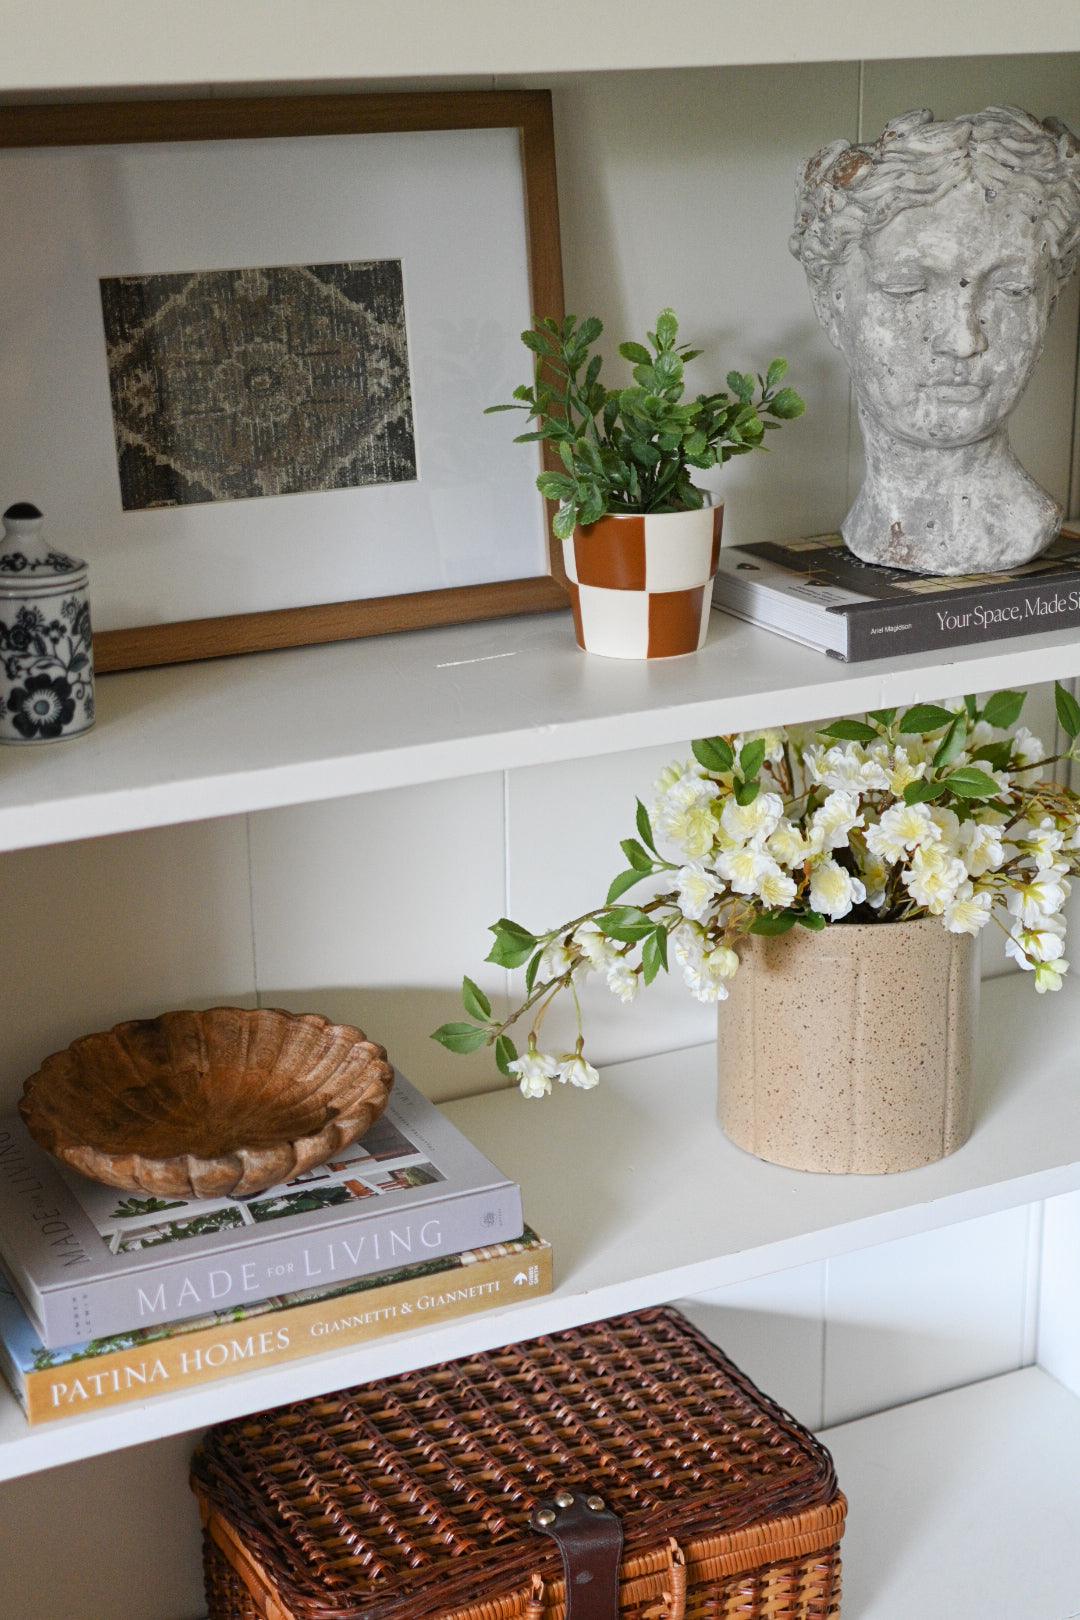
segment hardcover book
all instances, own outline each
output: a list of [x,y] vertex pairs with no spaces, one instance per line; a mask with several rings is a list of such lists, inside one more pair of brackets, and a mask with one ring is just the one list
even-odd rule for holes
[[552,1287],[552,1249],[527,1228],[522,1238],[379,1273],[343,1287],[294,1292],[167,1327],[148,1327],[60,1349],[44,1348],[13,1292],[0,1277],[0,1367],[32,1425],[101,1408],[149,1398],[249,1370],[364,1343],[396,1333],[513,1304],[548,1293]]
[[1008,573],[945,577],[911,573],[862,562],[846,549],[838,533],[780,543],[765,543],[721,549],[713,603],[734,615],[849,662],[941,649],[1080,625],[1080,528],[1070,524],[1042,556]]
[[81,1177],[38,1148],[18,1116],[0,1122],[0,1258],[44,1346],[51,1348],[273,1298],[286,1291],[340,1284],[381,1271],[521,1237],[524,1225],[520,1193],[429,1101],[398,1075],[387,1111],[363,1139],[329,1162],[252,1198],[187,1201],[131,1195]]

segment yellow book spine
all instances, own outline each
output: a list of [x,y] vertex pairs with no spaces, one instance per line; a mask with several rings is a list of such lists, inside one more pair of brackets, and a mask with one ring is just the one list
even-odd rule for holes
[[25,1373],[26,1409],[30,1425],[154,1396],[338,1348],[360,1345],[413,1328],[442,1323],[549,1293],[553,1286],[551,1247],[542,1241],[530,1247],[478,1257],[464,1265],[428,1275],[396,1281],[348,1295],[290,1306],[231,1323],[222,1323],[47,1369]]

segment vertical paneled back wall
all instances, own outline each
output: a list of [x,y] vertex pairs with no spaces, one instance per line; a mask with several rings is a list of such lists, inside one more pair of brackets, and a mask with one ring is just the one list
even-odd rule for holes
[[[437,1098],[461,1095],[501,1083],[486,1058],[450,1059],[427,1036],[451,1011],[462,971],[470,971],[498,998],[509,989],[502,974],[483,966],[487,924],[503,912],[546,926],[592,902],[618,864],[636,793],[646,788],[671,751],[647,750],[0,858],[4,961],[0,1101],[10,1105],[37,1059],[84,1031],[174,1005],[240,1001],[316,1009],[360,1023],[389,1046],[401,1067]],[[571,76],[554,85],[568,307],[606,319],[608,354],[670,303],[706,352],[694,379],[706,387],[733,365],[755,369],[782,352],[810,408],[770,455],[735,462],[724,476],[728,539],[747,541],[835,526],[860,475],[845,373],[811,315],[801,270],[787,252],[794,164],[827,139],[876,133],[888,117],[921,104],[945,115],[1003,99],[1080,124],[1080,58],[1058,57]],[[832,1422],[1021,1364],[1032,1357],[1041,1211],[1022,1210],[744,1286],[693,1304],[695,1314],[752,1372],[810,1423]],[[184,1480],[184,1445],[170,1441],[0,1491],[0,1561],[13,1614],[55,1620],[192,1620],[200,1613],[195,1528]],[[1073,287],[1057,312],[1044,359],[1017,421],[1016,440],[1029,467],[1061,498],[1080,508],[1075,425],[1078,291]],[[658,984],[631,1009],[594,990],[587,1006],[594,1058],[607,1061],[709,1040],[714,1016],[674,985]],[[79,1502],[114,1499],[122,1475],[124,1500],[139,1503],[139,1528],[160,1527],[160,1552],[152,1559],[142,1536],[100,1538]],[[53,1491],[72,1502],[62,1550],[27,1533]],[[522,1104],[522,1130],[543,1130],[543,1106]],[[1004,967],[997,941],[988,941],[988,970]],[[1047,693],[1039,693],[1038,718],[1048,726]]]

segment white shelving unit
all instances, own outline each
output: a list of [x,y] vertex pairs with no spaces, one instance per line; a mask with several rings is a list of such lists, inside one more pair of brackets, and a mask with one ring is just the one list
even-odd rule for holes
[[[554,85],[568,287],[614,315],[653,311],[676,279],[679,309],[715,335],[800,347],[823,410],[809,413],[790,484],[761,517],[828,508],[835,523],[854,472],[836,373],[804,337],[811,317],[784,248],[792,163],[818,143],[919,104],[957,113],[975,96],[1057,113],[1071,92],[1066,52],[1080,52],[1080,7],[1057,0],[943,6],[932,0],[774,0],[768,8],[685,0],[676,22],[644,0],[553,0],[543,9],[492,0],[374,0],[267,7],[262,0],[96,0],[0,0],[0,95],[18,99],[410,87]],[[0,1581],[3,1620],[69,1620],[68,1593],[82,1620],[192,1620],[199,1597],[163,1595],[158,1555],[182,1584],[198,1556],[185,1536],[184,1439],[218,1419],[602,1316],[751,1281],[975,1218],[1032,1206],[1028,1305],[1044,1287],[1044,1339],[1030,1325],[1013,1365],[1036,1359],[1077,1387],[1075,1276],[1080,1275],[1080,1209],[1064,1199],[1040,1236],[1038,1201],[1080,1191],[1080,985],[1036,1004],[1029,982],[1013,978],[986,988],[979,1125],[967,1147],[944,1163],[892,1178],[815,1177],[787,1172],[739,1154],[712,1123],[714,1047],[691,1048],[610,1067],[598,1092],[548,1098],[540,1124],[515,1092],[452,1103],[448,1114],[524,1188],[528,1218],[556,1246],[557,1292],[530,1304],[31,1430],[0,1386],[0,1479],[20,1493],[8,1539],[27,1573]],[[1066,632],[849,667],[716,614],[702,655],[656,666],[587,659],[574,652],[568,617],[555,615],[105,677],[96,731],[72,747],[0,751],[0,918],[0,951],[44,958],[59,927],[78,935],[82,884],[111,892],[116,870],[85,849],[57,855],[63,881],[37,902],[49,846],[597,756],[948,695],[1080,677],[1080,636]],[[1080,1558],[1072,1483],[1080,1440],[1080,1400],[1036,1366],[827,1431],[852,1508],[845,1548],[846,1620],[1079,1620]],[[1022,451],[1038,477],[1080,504],[1076,317],[1063,297]],[[133,1596],[113,1570],[124,1538],[102,1534],[96,1492],[120,1478],[142,1501],[144,1583]],[[172,833],[184,872],[208,851],[210,875],[244,866],[242,824]],[[118,902],[132,928],[162,925],[137,911],[144,863],[170,860],[172,845],[132,838],[134,876]],[[106,939],[93,936],[80,1012],[112,1004]],[[251,1002],[264,990],[223,951],[220,978]],[[169,994],[186,993],[188,959],[161,955]],[[761,241],[725,259],[747,218],[760,219]],[[316,973],[290,981],[291,963],[270,984],[336,984]],[[78,1585],[89,1558],[101,1579],[89,1598]],[[494,793],[506,810],[507,783],[462,785]],[[820,1368],[833,1352],[823,1309]]]
[[1069,678],[1080,674],[1080,638],[1070,631],[850,666],[714,611],[708,646],[696,657],[655,664],[584,657],[575,650],[568,615],[558,614],[110,676],[101,681],[99,725],[67,750],[7,750],[0,773],[0,851],[326,799],[478,773],[587,757],[722,732],[805,721],[969,691]]
[[843,1545],[844,1620],[1018,1620],[1076,1620],[1080,1612],[1080,1552],[1074,1483],[1080,1440],[1080,1401],[1038,1367],[1029,1368],[879,1414],[824,1432],[849,1500],[849,1518]]
[[1067,1103],[1080,1045],[1080,987],[1062,992],[1050,1039],[1032,1066],[1024,1053],[1024,1008],[1032,986],[1015,976],[987,985],[980,1033],[981,1121],[966,1147],[942,1163],[894,1176],[831,1177],[789,1172],[740,1153],[714,1125],[715,1047],[701,1047],[613,1066],[596,1092],[555,1095],[544,1103],[543,1131],[530,1130],[528,1108],[515,1090],[463,1101],[446,1109],[453,1121],[522,1188],[529,1220],[555,1246],[559,1281],[554,1295],[505,1310],[157,1398],[29,1429],[6,1390],[0,1408],[0,1479],[14,1477],[335,1388],[715,1288],[1080,1188],[1080,1098]]

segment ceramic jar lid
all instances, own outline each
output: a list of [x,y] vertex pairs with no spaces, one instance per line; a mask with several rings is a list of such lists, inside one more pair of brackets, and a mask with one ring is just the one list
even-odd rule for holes
[[3,514],[3,535],[0,539],[0,594],[6,597],[36,594],[54,584],[68,589],[83,586],[87,581],[87,564],[55,549],[44,540],[42,532],[44,519],[41,512],[30,503],[20,502],[9,507]]

